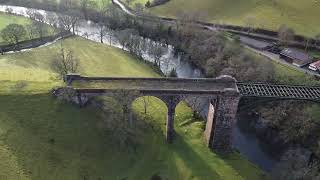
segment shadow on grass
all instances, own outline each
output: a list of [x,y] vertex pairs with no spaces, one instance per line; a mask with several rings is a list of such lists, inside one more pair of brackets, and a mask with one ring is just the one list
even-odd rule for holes
[[[24,174],[32,179],[70,179],[71,174],[75,171],[73,165],[84,159],[100,159],[104,157],[95,157],[102,154],[104,148],[103,139],[94,126],[98,119],[96,111],[88,109],[79,109],[69,104],[60,103],[48,94],[22,95],[13,94],[15,95],[0,95],[0,126],[7,128],[2,140],[9,148],[17,158],[19,167],[24,170]],[[91,171],[95,172],[92,167],[86,167]],[[84,153],[88,154],[84,157],[80,156]]]
[[[198,138],[183,137],[177,133],[173,144],[166,144],[163,130],[165,126],[163,121],[156,123],[151,122],[154,126],[142,130],[145,136],[140,138],[145,142],[141,147],[138,147],[138,154],[130,154],[119,151],[112,147],[112,143],[106,144],[106,138],[96,127],[96,123],[101,120],[95,109],[88,108],[80,109],[68,104],[61,104],[47,94],[38,94],[36,95],[12,95],[0,96],[0,128],[7,127],[3,141],[14,153],[18,160],[19,165],[31,179],[83,179],[85,175],[91,179],[98,179],[98,177],[104,177],[101,179],[114,179],[119,176],[134,179],[148,179],[155,175],[159,174],[163,180],[168,179],[181,180],[190,179],[223,179],[225,174],[224,168],[227,164],[222,161],[213,154],[199,141],[196,142],[195,147],[189,143]],[[235,177],[233,174],[227,177]],[[159,121],[163,118],[159,116]]]
[[207,162],[203,160],[193,148],[188,144],[186,142],[182,136],[177,133],[175,135],[174,143],[170,145],[169,144],[170,148],[169,149],[176,153],[178,157],[182,160],[184,165],[188,168],[190,174],[188,178],[189,179],[195,179],[193,178],[200,179],[208,180],[215,179],[222,179],[218,173],[211,167],[207,164]]

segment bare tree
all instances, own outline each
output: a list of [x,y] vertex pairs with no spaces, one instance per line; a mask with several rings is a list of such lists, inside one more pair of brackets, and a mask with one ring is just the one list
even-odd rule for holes
[[150,102],[150,97],[148,96],[143,96],[142,98],[143,102],[144,112],[145,116],[148,112],[148,105]]
[[101,21],[98,23],[99,29],[99,30],[98,34],[100,38],[100,42],[103,43],[105,42],[103,41],[104,37],[108,34],[108,29],[103,21]]
[[131,35],[134,30],[130,29],[127,29],[119,31],[116,33],[117,40],[118,39],[120,44],[122,47],[122,49],[126,48],[130,40],[131,36]]
[[33,15],[33,19],[36,21],[43,23],[45,23],[45,16],[38,12],[35,12]]
[[109,28],[107,32],[107,33],[109,37],[109,44],[111,47],[112,43],[114,32],[113,30]]
[[149,48],[149,52],[152,57],[153,57],[155,65],[159,66],[160,68],[161,64],[161,60],[160,62],[162,56],[165,54],[165,49],[161,46],[162,45],[157,43],[151,42]]
[[106,0],[100,0],[99,2],[99,6],[97,16],[96,16],[98,23],[99,28],[99,32],[100,42],[103,43],[103,41],[104,37],[108,34],[109,28],[107,28],[107,24],[108,22],[106,18],[107,13],[110,11],[110,8],[108,8],[110,2]]
[[52,61],[51,66],[52,70],[57,73],[58,73],[61,79],[65,80],[66,75],[70,73],[74,73],[78,72],[80,64],[79,59],[75,56],[73,51],[71,50],[65,49],[61,43],[59,51]]
[[141,58],[142,58],[144,52],[146,51],[145,40],[143,39],[139,36],[137,31],[132,30],[130,33],[129,39],[126,45],[130,53],[135,55]]
[[46,16],[45,18],[47,23],[49,23],[49,25],[50,25],[57,28],[58,22],[58,17],[55,13],[49,12],[48,13],[47,11]]
[[308,37],[305,37],[305,51],[309,51],[308,50],[310,44],[310,40],[312,40]]
[[72,27],[72,19],[71,17],[66,15],[60,14],[58,17],[58,19],[59,27],[64,30],[71,31]]
[[13,10],[12,8],[6,7],[5,10],[6,13],[11,14],[12,14]]
[[60,14],[58,17],[58,19],[59,27],[63,29],[68,31],[72,31],[73,34],[76,34],[76,29],[78,25],[80,18],[81,20],[81,16],[79,12],[80,11],[74,10],[69,10],[68,13],[70,15],[66,15]]
[[67,16],[63,16],[62,21],[61,21],[64,26],[68,30],[72,30],[72,34],[76,35],[76,29],[78,25],[80,18],[81,20],[81,15],[79,11],[75,10],[68,10],[67,14],[70,14]]
[[29,10],[29,7],[26,11],[26,13],[29,17],[30,18],[33,20],[35,20],[35,14],[38,12],[35,10],[30,8]]

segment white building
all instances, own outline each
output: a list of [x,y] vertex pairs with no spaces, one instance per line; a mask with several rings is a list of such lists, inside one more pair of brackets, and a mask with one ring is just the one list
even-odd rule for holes
[[309,69],[313,70],[314,71],[320,71],[320,59],[319,61],[312,63],[309,65]]

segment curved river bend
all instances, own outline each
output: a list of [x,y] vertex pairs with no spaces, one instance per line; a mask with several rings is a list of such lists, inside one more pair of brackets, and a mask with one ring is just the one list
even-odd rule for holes
[[[274,166],[277,161],[271,154],[267,149],[268,146],[262,142],[257,138],[255,134],[241,127],[247,126],[246,121],[244,121],[242,117],[238,117],[238,122],[234,129],[234,134],[233,145],[241,154],[252,162],[256,164],[261,168],[266,171],[270,171]],[[168,46],[166,54],[162,58],[161,70],[166,74],[174,68],[176,69],[178,77],[183,78],[195,78],[204,77],[200,70],[192,66],[187,62],[182,61],[180,56],[174,56],[174,51],[172,46]],[[76,30],[77,34],[78,35],[93,41],[100,42],[99,31],[99,27],[97,24],[90,21],[81,20]],[[12,13],[23,16],[28,17],[27,13],[26,13],[29,8],[14,6],[0,5],[0,11],[5,12],[7,7],[12,9]],[[107,44],[118,48],[122,48],[115,36],[111,35],[107,35],[104,37],[104,41]],[[57,18],[57,13],[48,11],[33,9],[33,10],[38,12],[45,16],[56,16]],[[153,59],[149,56],[147,51],[142,55],[145,60],[153,62]],[[206,103],[203,103],[202,107],[206,110],[207,108]],[[206,111],[201,111],[204,118],[206,117]]]

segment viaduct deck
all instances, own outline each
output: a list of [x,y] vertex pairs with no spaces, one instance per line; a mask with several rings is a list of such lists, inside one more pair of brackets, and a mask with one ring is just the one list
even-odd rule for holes
[[129,78],[85,77],[71,76],[72,85],[78,92],[99,92],[117,90],[135,90],[143,92],[169,92],[173,93],[175,92],[181,94],[185,93],[189,94],[196,93],[196,94],[217,93],[227,90],[238,90],[241,97],[271,98],[302,100],[307,100],[320,102],[320,86],[285,85],[261,83],[237,82],[218,79],[187,79],[165,78]]

